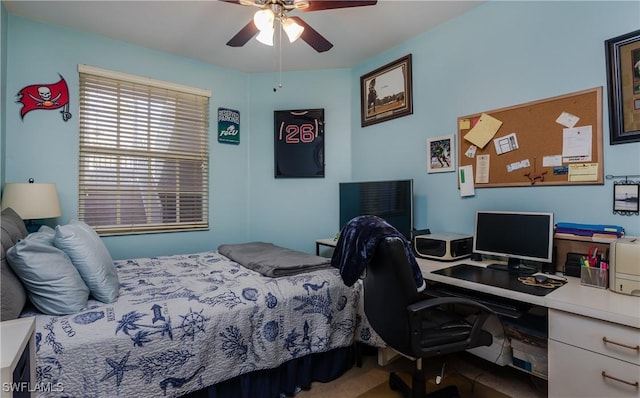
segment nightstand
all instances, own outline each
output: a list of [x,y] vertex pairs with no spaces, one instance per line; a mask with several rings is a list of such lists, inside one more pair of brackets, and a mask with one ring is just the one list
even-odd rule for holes
[[1,363],[0,376],[1,383],[0,390],[0,397],[30,397],[35,395],[30,393],[35,387],[35,318],[29,317],[0,322],[0,333],[1,349],[0,359]]

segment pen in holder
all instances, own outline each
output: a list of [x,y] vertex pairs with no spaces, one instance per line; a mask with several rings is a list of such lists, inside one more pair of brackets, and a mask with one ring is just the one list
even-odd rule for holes
[[587,266],[583,266],[581,269],[581,285],[594,287],[604,289],[608,288],[608,269]]

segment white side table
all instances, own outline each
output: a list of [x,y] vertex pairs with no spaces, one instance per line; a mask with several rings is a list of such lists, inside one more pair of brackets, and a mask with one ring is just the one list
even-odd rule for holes
[[35,318],[29,317],[0,322],[0,360],[1,364],[0,375],[0,397],[29,397],[34,396],[35,380]]

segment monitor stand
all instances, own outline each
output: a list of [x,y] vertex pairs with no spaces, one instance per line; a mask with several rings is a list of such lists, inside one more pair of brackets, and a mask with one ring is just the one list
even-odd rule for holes
[[519,259],[509,258],[507,264],[500,264],[496,263],[490,264],[486,268],[492,269],[511,272],[513,273],[517,273],[519,272],[521,267],[521,263]]

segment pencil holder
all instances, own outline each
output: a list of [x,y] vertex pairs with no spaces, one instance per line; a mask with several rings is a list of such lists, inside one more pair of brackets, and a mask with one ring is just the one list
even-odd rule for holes
[[581,267],[581,285],[594,287],[604,289],[608,288],[608,269],[604,269],[593,267]]

